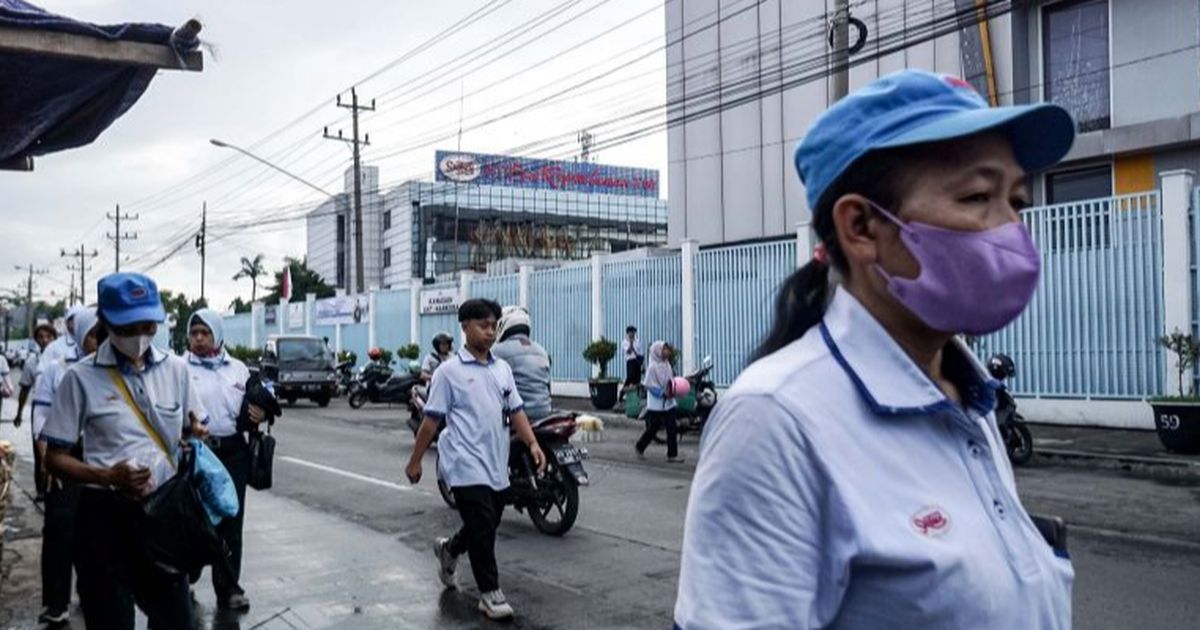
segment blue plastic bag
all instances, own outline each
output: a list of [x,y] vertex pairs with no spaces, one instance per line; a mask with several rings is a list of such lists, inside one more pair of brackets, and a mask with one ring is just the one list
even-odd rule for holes
[[235,517],[240,509],[235,486],[231,477],[222,462],[202,441],[191,437],[190,442],[195,454],[195,476],[202,504],[212,524],[215,525],[225,518]]

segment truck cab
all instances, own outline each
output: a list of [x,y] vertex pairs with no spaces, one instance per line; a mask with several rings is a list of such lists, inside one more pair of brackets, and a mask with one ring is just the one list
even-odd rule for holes
[[273,383],[277,399],[294,405],[298,399],[307,398],[322,407],[327,406],[337,390],[337,379],[334,354],[320,337],[306,335],[271,335],[263,349],[261,363],[261,374]]

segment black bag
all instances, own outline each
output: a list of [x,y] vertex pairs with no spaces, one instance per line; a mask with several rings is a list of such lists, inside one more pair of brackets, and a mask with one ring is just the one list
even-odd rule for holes
[[194,572],[209,564],[220,566],[227,562],[225,546],[205,512],[195,481],[195,454],[189,450],[181,456],[176,474],[142,501],[141,535],[146,553],[154,564],[171,574],[186,574]]
[[258,490],[266,490],[272,488],[273,478],[273,459],[275,448],[275,438],[270,435],[270,423],[268,423],[266,435],[260,431],[250,431],[249,436],[250,460],[250,473],[247,483],[249,487]]

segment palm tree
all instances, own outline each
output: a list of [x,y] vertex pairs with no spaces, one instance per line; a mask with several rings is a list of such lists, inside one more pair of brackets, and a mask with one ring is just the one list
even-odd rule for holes
[[252,282],[252,294],[251,303],[256,300],[257,281],[258,277],[266,274],[266,270],[262,263],[263,258],[263,254],[258,254],[252,259],[245,257],[241,257],[241,270],[233,276],[234,281],[246,277],[250,278]]

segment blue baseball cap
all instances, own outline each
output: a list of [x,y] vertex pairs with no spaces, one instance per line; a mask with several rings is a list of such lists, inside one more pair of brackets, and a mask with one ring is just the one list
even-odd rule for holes
[[115,273],[103,277],[98,283],[98,309],[102,317],[109,323],[116,326],[123,326],[140,322],[162,322],[165,318],[165,314],[156,284],[152,279],[145,275],[134,273]]
[[920,70],[904,70],[880,78],[840,100],[819,116],[795,151],[795,165],[806,188],[809,207],[816,210],[825,192],[858,160],[872,151],[951,140],[991,131],[1003,133],[1010,141],[1016,160],[1030,174],[1057,164],[1071,148],[1075,134],[1075,125],[1069,113],[1060,106],[1048,103],[1017,106],[991,107],[965,80]]

